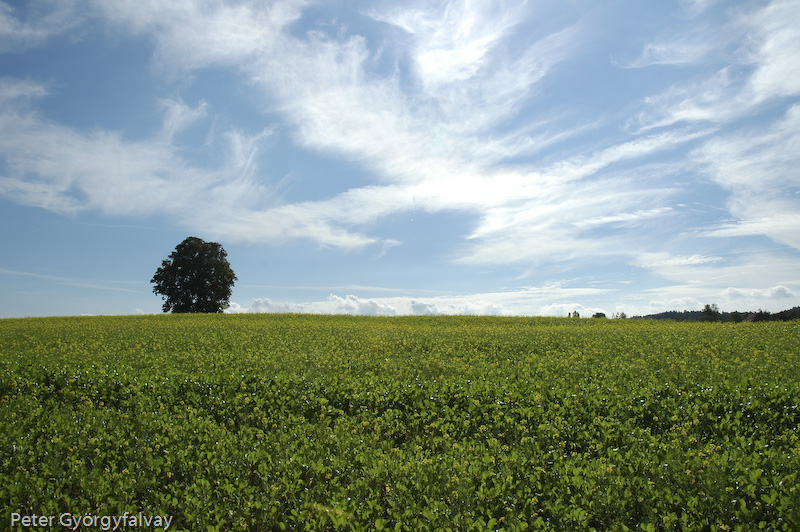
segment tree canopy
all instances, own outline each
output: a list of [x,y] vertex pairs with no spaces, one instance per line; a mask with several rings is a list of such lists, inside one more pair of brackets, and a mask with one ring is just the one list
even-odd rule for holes
[[233,285],[237,278],[227,259],[227,254],[220,244],[213,242],[206,242],[196,237],[189,237],[182,241],[157,270],[150,282],[154,285],[153,292],[161,295],[165,301],[162,306],[163,312],[186,313],[218,313],[228,307]]

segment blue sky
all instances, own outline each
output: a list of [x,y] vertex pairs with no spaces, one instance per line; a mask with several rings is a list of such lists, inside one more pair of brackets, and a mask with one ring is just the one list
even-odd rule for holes
[[0,3],[0,264],[0,316],[158,313],[162,303],[148,282],[161,262],[188,235],[222,243],[237,275],[230,311],[396,314],[464,313],[563,316],[572,311],[639,314],[717,305],[723,310],[783,310],[800,302],[800,2],[644,1],[395,1],[35,0]]

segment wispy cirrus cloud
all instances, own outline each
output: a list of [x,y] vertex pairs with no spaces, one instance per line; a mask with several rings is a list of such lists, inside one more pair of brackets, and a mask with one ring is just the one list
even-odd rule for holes
[[5,154],[7,173],[0,178],[0,193],[24,204],[37,206],[62,213],[72,213],[88,208],[116,214],[147,214],[183,208],[192,202],[198,191],[213,185],[214,177],[211,173],[197,169],[173,170],[186,167],[169,146],[157,141],[126,141],[119,133],[102,131],[85,134],[48,121],[34,114],[16,112],[12,107],[0,108],[0,126],[15,134],[0,136],[0,152]]
[[39,99],[47,95],[49,91],[46,85],[42,83],[30,80],[17,79],[8,77],[4,77],[0,79],[0,105],[6,105],[13,102],[16,106],[24,106],[31,100]]
[[713,181],[730,193],[727,203],[730,213],[736,218],[732,221],[710,228],[707,234],[720,237],[764,235],[775,241],[800,250],[800,180],[795,172],[787,170],[800,166],[800,105],[792,105],[782,118],[766,126],[741,128],[724,135],[708,140],[692,152],[693,159],[699,163]]
[[735,256],[695,255],[689,256],[673,255],[668,252],[651,252],[640,255],[637,260],[637,265],[651,271],[661,278],[678,284],[654,289],[650,292],[661,292],[665,293],[670,290],[670,286],[690,286],[695,288],[684,293],[704,294],[708,297],[719,297],[724,290],[734,287],[763,290],[776,285],[783,285],[797,289],[800,285],[796,276],[796,262],[789,256],[772,252],[763,252],[757,255]]
[[[674,15],[681,23],[675,27],[668,27],[651,37],[641,46],[641,50],[637,57],[627,60],[614,58],[613,63],[622,68],[642,68],[656,66],[686,67],[705,63],[710,64],[723,58],[735,55],[735,50],[740,44],[741,31],[729,17],[720,17],[718,13],[709,14],[718,0],[687,0],[679,2],[683,15]],[[718,11],[724,14],[728,5]]]
[[690,16],[697,16],[705,12],[718,2],[718,0],[680,0],[679,3]]
[[684,256],[679,255],[673,256],[665,252],[659,252],[657,253],[646,253],[639,257],[640,265],[647,268],[654,268],[677,267],[692,266],[715,263],[722,261],[721,257],[694,254],[696,255]]
[[[720,24],[718,19],[707,18],[703,17],[696,20],[689,20],[678,30],[672,30],[666,31],[645,43],[642,47],[638,56],[631,60],[624,60],[614,59],[613,64],[626,69],[656,66],[667,66],[680,67],[689,66],[712,60],[709,56],[722,56],[732,53],[727,50],[736,43],[735,36],[726,30],[725,23]],[[703,12],[690,10],[696,17]]]
[[[800,15],[800,3],[795,0],[775,0],[766,5],[737,11],[730,11],[731,15],[723,28],[730,36],[722,41],[738,46],[738,50],[729,53],[731,61],[709,76],[674,86],[645,100],[647,108],[628,124],[632,129],[644,130],[669,126],[681,122],[706,121],[724,123],[746,116],[771,99],[800,95],[800,67],[795,59],[800,53],[800,30],[794,22]],[[686,41],[677,40],[667,44],[653,45],[656,49],[677,51],[688,49]],[[699,41],[695,40],[695,44],[700,51],[719,45],[711,40]],[[647,62],[643,56],[642,65]]]
[[69,0],[54,2],[30,2],[28,7],[40,8],[35,11],[44,15],[40,16],[25,17],[25,10],[20,6],[14,6],[4,2],[0,2],[0,53],[17,52],[42,45],[50,39],[78,26],[84,20],[78,10],[78,2]]
[[623,298],[621,304],[627,312],[641,315],[660,312],[666,309],[677,310],[700,310],[705,304],[718,303],[723,310],[753,311],[766,306],[780,310],[789,305],[786,301],[796,296],[800,288],[795,272],[797,263],[789,257],[768,252],[740,257],[722,257],[711,255],[696,255],[688,256],[672,255],[667,252],[643,254],[639,259],[639,266],[651,271],[668,283]]
[[164,98],[159,101],[164,115],[163,121],[162,132],[165,142],[169,143],[173,143],[175,135],[184,130],[193,123],[207,116],[208,106],[206,102],[202,101],[197,107],[193,108],[178,100],[168,99]]
[[628,62],[615,61],[621,68],[643,68],[658,65],[681,66],[692,65],[701,61],[711,52],[721,46],[720,40],[723,40],[721,36],[708,36],[707,32],[697,31],[703,35],[683,35],[666,38],[645,44],[639,57]]
[[414,56],[421,80],[428,87],[463,81],[473,77],[489,64],[489,56],[496,45],[517,22],[521,14],[521,5],[496,4],[491,5],[474,2],[459,2],[449,1],[433,8],[420,4],[416,7],[395,9],[387,12],[372,12],[372,18],[387,22],[411,34],[414,40]]
[[238,67],[253,59],[254,55],[272,52],[287,25],[298,19],[304,6],[311,2],[300,0],[284,0],[265,5],[252,2],[242,2],[232,3],[219,0],[200,2],[193,0],[178,0],[171,2],[124,0],[113,2],[94,0],[95,8],[107,21],[118,25],[126,31],[151,37],[155,42],[154,64],[164,74],[169,76],[215,66]]
[[[232,131],[219,140],[230,145],[227,158],[218,169],[199,168],[181,156],[181,148],[172,143],[172,137],[190,122],[205,114],[204,103],[193,109],[179,102],[163,100],[164,124],[161,132],[149,139],[133,141],[119,133],[99,130],[83,132],[51,122],[13,100],[0,101],[0,127],[15,134],[0,136],[0,151],[5,157],[5,174],[0,176],[0,194],[22,204],[35,206],[65,214],[91,209],[117,216],[164,214],[173,216],[189,226],[194,216],[204,216],[217,223],[224,223],[225,213],[231,209],[269,203],[270,189],[253,177],[253,155],[258,143]],[[6,79],[1,85],[0,94],[42,98],[48,92],[43,85]]]
[[756,69],[747,81],[747,93],[752,97],[755,104],[777,97],[796,96],[800,93],[800,65],[797,60],[800,49],[800,29],[796,23],[800,14],[800,3],[796,0],[777,0],[770,3],[762,9],[743,15],[739,22],[744,28],[751,45],[747,50],[747,59]]
[[419,3],[415,6],[369,14],[376,20],[384,21],[408,32],[412,43],[407,52],[412,60],[414,76],[421,86],[420,95],[433,104],[439,121],[457,123],[459,132],[475,132],[508,118],[554,65],[567,56],[575,45],[576,27],[569,27],[539,37],[521,47],[510,42],[520,24],[531,15],[525,2],[500,2],[489,4],[467,0],[452,0],[435,6]]
[[689,65],[697,62],[713,49],[712,43],[706,40],[681,38],[680,40],[667,40],[652,42],[645,45],[640,56],[630,62],[620,63],[622,68],[641,68],[656,65]]
[[[612,179],[566,187],[541,198],[513,205],[487,209],[478,226],[469,236],[469,247],[464,250],[460,262],[481,264],[514,263],[537,265],[545,263],[564,265],[570,263],[579,264],[588,259],[598,261],[617,260],[635,252],[643,244],[635,238],[611,231],[600,234],[595,230],[615,226],[621,230],[649,219],[670,217],[672,210],[658,205],[658,195],[652,190],[642,190],[638,196],[633,191],[633,183]],[[647,210],[638,209],[651,202],[655,207]]]
[[0,268],[0,275],[5,275],[21,277],[28,277],[50,281],[67,286],[73,286],[77,287],[120,292],[135,293],[139,291],[128,288],[124,288],[118,285],[142,284],[138,282],[124,281],[90,281],[50,275],[33,272],[29,272]]

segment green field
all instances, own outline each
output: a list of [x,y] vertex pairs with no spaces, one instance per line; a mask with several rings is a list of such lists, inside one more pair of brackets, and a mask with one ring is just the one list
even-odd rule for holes
[[[118,516],[124,513],[172,516],[169,530],[565,530],[800,530],[800,322],[710,324],[624,320],[467,317],[366,317],[286,315],[163,315],[159,316],[6,319],[0,321],[0,495],[5,510],[2,529],[10,525],[11,514],[32,515]],[[18,520],[11,529],[29,531]]]

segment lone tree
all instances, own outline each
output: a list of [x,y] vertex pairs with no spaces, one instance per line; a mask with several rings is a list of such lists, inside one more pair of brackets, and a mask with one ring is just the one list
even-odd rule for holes
[[706,304],[701,312],[701,321],[709,321],[707,322],[722,321],[722,315],[718,308],[717,304]]
[[229,306],[229,300],[234,282],[237,278],[228,261],[226,251],[217,243],[204,241],[195,237],[189,237],[182,241],[157,270],[150,282],[154,285],[153,292],[161,295],[165,301],[162,307],[164,312],[185,313],[218,313]]

